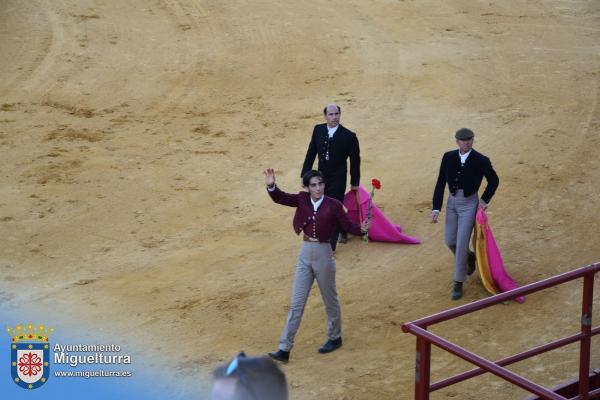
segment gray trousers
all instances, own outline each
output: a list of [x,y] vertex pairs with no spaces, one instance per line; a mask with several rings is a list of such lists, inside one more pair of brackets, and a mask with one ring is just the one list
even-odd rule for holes
[[455,255],[455,264],[453,276],[453,280],[457,282],[465,282],[467,274],[467,259],[469,248],[469,243],[473,229],[479,201],[477,193],[464,197],[463,190],[458,190],[455,195],[450,195],[447,204],[445,224],[445,243]]
[[333,341],[341,336],[341,310],[337,295],[335,279],[336,268],[335,261],[332,256],[332,250],[329,243],[308,242],[304,241],[298,257],[293,285],[290,307],[286,323],[280,338],[279,350],[290,351],[294,344],[294,338],[298,330],[307,300],[313,283],[316,278],[324,304],[327,317],[327,337]]

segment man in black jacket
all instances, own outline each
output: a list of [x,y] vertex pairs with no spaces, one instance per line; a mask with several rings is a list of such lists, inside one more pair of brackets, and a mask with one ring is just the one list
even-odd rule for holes
[[[343,127],[340,123],[341,108],[335,104],[328,104],[323,111],[326,123],[315,126],[302,168],[300,176],[311,170],[316,156],[318,155],[318,170],[323,173],[326,181],[325,195],[343,202],[346,189],[347,163],[348,157],[350,161],[350,182],[352,191],[358,189],[360,178],[360,154],[359,143],[355,133]],[[346,241],[346,233],[338,227],[334,232],[330,240],[331,246],[335,252],[339,232],[341,242]]]
[[[478,207],[486,209],[499,184],[499,179],[488,157],[472,149],[474,138],[474,134],[469,128],[460,128],[455,135],[458,150],[446,152],[443,156],[436,185],[434,190],[431,223],[437,223],[440,211],[443,203],[444,187],[448,185],[450,195],[447,203],[445,225],[445,243],[455,255],[455,265],[453,279],[452,300],[459,300],[462,296],[462,285],[468,275],[472,274],[475,268],[475,254],[469,250],[469,242],[474,225],[476,212]],[[484,176],[487,180],[487,185],[480,200],[477,194]]]

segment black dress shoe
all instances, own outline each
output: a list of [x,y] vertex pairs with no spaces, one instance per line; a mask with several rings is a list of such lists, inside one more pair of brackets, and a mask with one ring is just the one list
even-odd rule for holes
[[463,292],[462,291],[462,287],[463,283],[461,282],[456,282],[455,280],[453,287],[451,296],[452,300],[459,300],[462,296]]
[[289,359],[290,352],[288,351],[279,350],[276,352],[271,352],[267,354],[273,359],[284,363],[288,363]]
[[467,275],[472,275],[476,268],[476,258],[475,253],[474,253],[470,251],[468,253],[467,266],[468,264]]
[[333,340],[328,340],[323,346],[318,349],[318,352],[322,354],[329,353],[334,351],[342,346],[342,339],[340,336],[340,338]]

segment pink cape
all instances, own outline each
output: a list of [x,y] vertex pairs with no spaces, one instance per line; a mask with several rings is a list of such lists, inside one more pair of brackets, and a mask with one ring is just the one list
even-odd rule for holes
[[[402,228],[388,220],[374,202],[371,209],[372,220],[368,235],[368,238],[373,241],[391,242],[398,243],[417,244],[421,243],[419,239],[411,237],[402,233]],[[348,211],[349,218],[354,222],[359,223],[359,214],[355,192],[352,190],[345,194],[344,205]],[[370,194],[361,185],[358,190],[359,193],[361,218],[360,221],[365,221],[369,204]]]
[[[518,284],[513,279],[504,268],[503,260],[494,238],[493,234],[488,222],[488,218],[484,209],[479,208],[476,215],[476,223],[480,225],[484,233],[485,247],[487,255],[488,263],[492,278],[497,288],[502,292],[508,291],[517,288]],[[526,300],[523,295],[515,298],[517,302],[522,303]]]

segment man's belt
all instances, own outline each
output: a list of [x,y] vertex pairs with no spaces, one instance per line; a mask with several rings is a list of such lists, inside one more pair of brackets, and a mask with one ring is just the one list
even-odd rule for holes
[[309,237],[308,235],[304,234],[303,236],[303,240],[309,242],[316,242],[316,243],[320,242],[318,238]]

